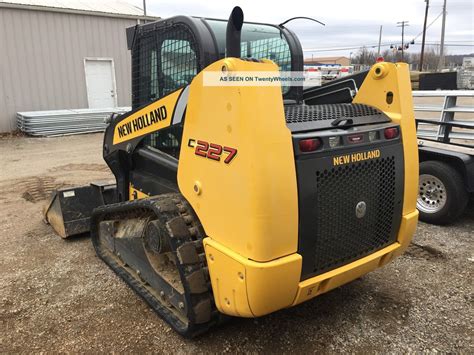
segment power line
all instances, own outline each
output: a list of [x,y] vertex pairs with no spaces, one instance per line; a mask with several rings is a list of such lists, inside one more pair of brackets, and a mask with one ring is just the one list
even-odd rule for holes
[[[427,29],[431,27],[443,14],[443,10],[442,12],[440,12],[437,16],[426,28]],[[419,36],[423,34],[423,31],[422,31],[414,37],[413,40],[416,40]]]
[[[457,47],[457,46],[462,47],[474,47],[474,44],[467,44],[455,43],[451,44],[447,43],[444,43],[444,46]],[[439,45],[442,43],[438,42],[430,42],[426,44],[433,45]]]
[[[315,48],[303,49],[303,52],[321,52],[340,51],[357,49],[368,48],[366,49],[377,48],[379,44],[373,44],[371,45],[364,45],[348,47],[321,48]],[[447,47],[474,47],[474,44],[465,44],[455,43],[451,44],[449,43],[445,43],[444,46]],[[431,46],[436,45],[440,45],[440,42],[426,42],[426,45],[430,45]],[[386,43],[385,44],[381,44],[381,47],[388,47],[392,44]],[[420,44],[413,44],[416,45],[422,45]]]
[[[331,50],[338,51],[364,48],[375,48],[375,46],[387,46],[392,44],[363,44],[361,45],[357,45],[349,47],[342,48],[336,47],[334,49],[330,47],[328,48],[313,49],[303,50],[305,52],[312,52],[333,51]],[[429,25],[426,26],[426,29],[428,29],[443,15],[443,11],[442,11],[431,21]],[[412,45],[416,43],[413,43],[419,36],[423,34],[423,31],[422,31],[416,35],[411,41]],[[445,46],[456,46],[453,44],[449,45],[445,43]],[[461,42],[471,42],[467,40],[463,41],[458,41]],[[369,27],[373,28],[373,26],[361,26],[364,27]],[[449,42],[458,42],[454,40],[452,41]],[[462,45],[465,46],[470,46],[468,45]]]

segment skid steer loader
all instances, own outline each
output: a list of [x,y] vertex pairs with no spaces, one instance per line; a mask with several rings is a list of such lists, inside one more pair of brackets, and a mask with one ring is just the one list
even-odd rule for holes
[[418,169],[417,145],[408,68],[406,64],[377,63],[367,72],[337,80],[321,87],[306,89],[296,86],[208,86],[203,83],[204,73],[211,72],[263,71],[278,74],[279,70],[303,71],[302,48],[295,34],[284,26],[243,22],[242,10],[236,7],[228,21],[180,16],[139,25],[127,30],[127,39],[132,58],[132,112],[111,119],[104,138],[103,157],[117,180],[112,186],[97,185],[57,191],[46,211],[46,218],[63,237],[89,231],[97,254],[166,321],[180,334],[191,337],[207,330],[226,316],[257,317],[301,303],[355,279],[391,261],[406,249],[416,228],[418,213],[416,209]]

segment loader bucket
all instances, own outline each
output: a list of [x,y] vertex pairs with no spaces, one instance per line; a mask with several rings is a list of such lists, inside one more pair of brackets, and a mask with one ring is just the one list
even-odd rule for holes
[[116,184],[106,183],[92,183],[88,186],[68,188],[53,191],[49,203],[45,206],[44,213],[45,222],[51,225],[57,234],[63,238],[90,232],[90,217],[94,208],[107,204],[112,203],[115,197]]

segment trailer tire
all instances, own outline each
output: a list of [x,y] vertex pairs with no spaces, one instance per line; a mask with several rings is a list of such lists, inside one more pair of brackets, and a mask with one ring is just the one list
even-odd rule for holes
[[445,163],[437,161],[425,161],[420,163],[420,168],[419,173],[420,177],[417,203],[417,207],[420,213],[420,220],[428,223],[442,225],[453,223],[463,212],[468,202],[469,198],[462,176],[455,168]]

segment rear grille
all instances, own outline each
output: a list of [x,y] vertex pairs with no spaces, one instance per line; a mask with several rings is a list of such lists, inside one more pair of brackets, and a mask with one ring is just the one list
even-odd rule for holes
[[[316,202],[315,221],[316,229],[313,273],[318,274],[335,268],[369,254],[394,242],[396,234],[394,230],[398,228],[394,212],[400,208],[401,201],[396,199],[396,156],[387,156],[383,158],[322,170],[316,172]],[[360,219],[356,215],[356,205],[363,201],[366,205],[366,215]]]
[[312,106],[306,105],[291,105],[285,106],[285,115],[287,123],[299,123],[316,121],[333,120],[343,117],[351,118],[369,116],[379,115],[382,113],[373,107],[361,104],[328,104],[326,105],[316,105]]

